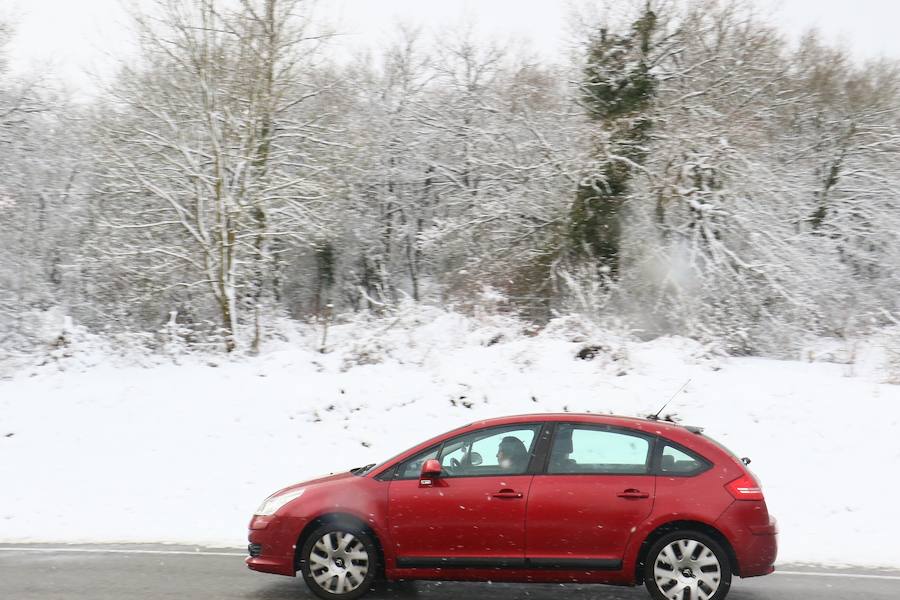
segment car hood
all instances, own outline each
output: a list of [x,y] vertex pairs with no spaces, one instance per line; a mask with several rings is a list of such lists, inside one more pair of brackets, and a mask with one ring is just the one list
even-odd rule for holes
[[354,477],[353,473],[347,472],[342,473],[331,474],[291,485],[275,492],[272,496],[278,495],[302,488],[318,487],[326,485],[330,483],[348,479]]

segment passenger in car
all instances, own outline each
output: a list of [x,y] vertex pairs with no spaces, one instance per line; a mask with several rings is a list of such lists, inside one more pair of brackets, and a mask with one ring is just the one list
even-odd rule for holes
[[515,473],[524,473],[527,468],[528,458],[528,452],[523,442],[515,436],[506,436],[501,441],[498,448],[497,459],[500,466],[503,470]]
[[550,472],[555,473],[571,473],[576,472],[577,462],[569,456],[574,452],[573,443],[573,432],[571,428],[561,428],[558,432],[554,446],[551,452],[550,468]]

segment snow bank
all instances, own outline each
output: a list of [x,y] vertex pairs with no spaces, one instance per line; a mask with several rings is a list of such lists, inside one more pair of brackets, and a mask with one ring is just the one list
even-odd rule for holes
[[893,518],[900,489],[895,472],[900,461],[900,388],[863,377],[846,377],[845,364],[720,357],[690,340],[670,338],[640,344],[603,333],[573,318],[559,319],[538,333],[509,318],[466,316],[425,309],[389,318],[338,324],[328,333],[328,353],[316,352],[322,331],[293,334],[261,356],[230,361],[181,357],[180,363],[130,367],[94,360],[61,370],[58,364],[29,370],[0,383],[0,542],[173,542],[242,546],[249,515],[265,496],[279,487],[320,474],[382,460],[428,437],[479,418],[544,411],[586,411],[638,415],[653,412],[690,377],[692,382],[670,407],[687,423],[705,426],[708,433],[742,455],[750,456],[782,531],[780,560],[900,567],[900,520]]

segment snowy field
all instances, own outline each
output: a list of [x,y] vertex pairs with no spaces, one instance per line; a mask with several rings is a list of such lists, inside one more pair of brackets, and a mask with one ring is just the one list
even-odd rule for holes
[[[425,310],[393,319],[335,326],[329,334],[329,353],[315,352],[320,331],[290,336],[258,357],[237,359],[184,357],[173,361],[112,358],[88,349],[47,365],[23,369],[0,383],[0,542],[162,542],[242,547],[250,514],[267,494],[285,485],[321,474],[382,460],[430,436],[484,417],[547,411],[585,411],[637,415],[654,412],[690,377],[691,383],[669,408],[688,424],[698,425],[742,456],[750,456],[781,530],[780,561],[900,567],[900,520],[896,516],[900,454],[900,386],[884,384],[878,372],[835,363],[722,357],[687,339],[665,339],[643,343],[612,338],[569,319],[557,320],[539,333],[523,331],[521,323],[501,318],[473,318]],[[579,360],[576,353],[588,345],[603,346],[592,360]]]

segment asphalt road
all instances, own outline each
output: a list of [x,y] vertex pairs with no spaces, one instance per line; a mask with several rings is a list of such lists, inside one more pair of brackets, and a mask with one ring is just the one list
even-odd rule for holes
[[[12,600],[146,600],[167,599],[190,600],[309,600],[316,598],[307,591],[301,579],[253,573],[243,565],[243,555],[233,548],[221,550],[166,546],[65,546],[17,545],[0,547],[0,598]],[[900,599],[900,572],[861,570],[842,570],[784,565],[781,573],[751,580],[735,580],[728,600],[889,600]],[[365,598],[373,600],[415,599],[426,600],[457,600],[468,597],[502,600],[549,600],[565,596],[567,600],[624,600],[649,598],[643,588],[617,588],[601,586],[514,584],[436,583],[417,582],[405,584],[384,584]]]

